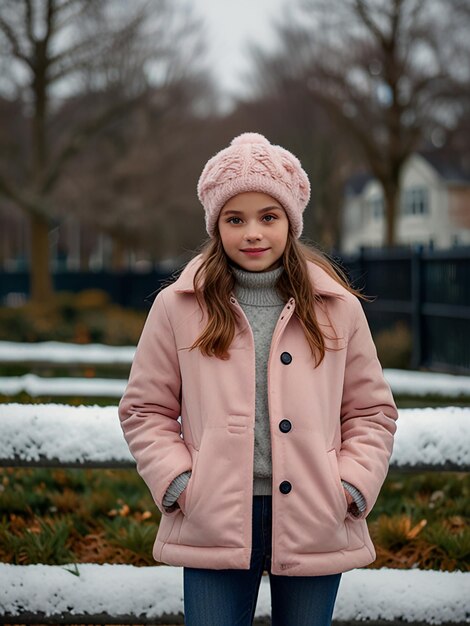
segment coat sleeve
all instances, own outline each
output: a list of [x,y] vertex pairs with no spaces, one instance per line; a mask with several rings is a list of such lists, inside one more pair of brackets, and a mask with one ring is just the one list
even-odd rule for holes
[[140,337],[133,360],[127,385],[119,404],[118,412],[123,435],[136,462],[138,472],[147,485],[158,508],[163,512],[167,512],[162,502],[164,495],[173,479],[185,471],[192,469],[191,455],[181,436],[181,426],[178,420],[180,409],[181,376],[173,331],[164,302],[163,290],[156,297],[149,312]]
[[365,314],[358,298],[353,296],[353,304],[356,314],[352,332],[348,340],[341,410],[341,426],[342,442],[338,462],[341,478],[355,486],[365,496],[366,508],[357,517],[348,512],[349,519],[363,519],[369,514],[375,503],[387,474],[397,426],[398,412],[389,384],[385,380]]

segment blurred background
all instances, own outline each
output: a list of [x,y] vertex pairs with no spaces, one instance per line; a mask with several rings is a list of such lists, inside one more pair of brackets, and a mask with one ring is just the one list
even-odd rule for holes
[[[242,131],[258,131],[298,155],[312,182],[312,199],[306,211],[303,237],[343,262],[355,284],[379,300],[368,312],[385,364],[470,372],[470,344],[462,341],[470,300],[468,249],[470,245],[470,108],[469,3],[458,0],[335,1],[309,0],[223,3],[212,0],[27,1],[3,1],[0,10],[0,296],[3,306],[16,307],[27,302],[50,303],[54,293],[100,289],[115,304],[145,311],[150,303],[144,299],[165,277],[192,257],[207,236],[196,191],[197,180],[207,160]],[[99,329],[81,329],[74,340],[101,340]],[[16,339],[33,341],[47,338],[47,333],[32,330]],[[126,343],[131,337],[107,337],[113,343]],[[2,338],[12,337],[13,329],[6,324]],[[444,346],[434,345],[436,337],[445,338]]]
[[[462,339],[469,312],[470,174],[469,3],[458,0],[397,0],[393,2],[342,0],[264,0],[223,3],[212,0],[112,0],[88,1],[4,0],[0,8],[0,303],[11,309],[30,303],[51,305],[55,296],[97,290],[87,301],[109,297],[110,303],[145,312],[150,304],[144,298],[159,286],[161,279],[189,260],[206,237],[202,209],[196,195],[196,182],[206,161],[241,131],[258,131],[297,154],[311,179],[313,196],[305,214],[304,238],[342,261],[356,285],[378,300],[367,312],[385,364],[469,372],[470,345]],[[49,331],[72,341],[136,342],[135,329],[113,335],[84,323],[72,330],[56,323],[27,323],[28,330],[19,330],[18,311],[8,312],[0,329],[0,338],[33,341],[49,339]],[[435,337],[445,338],[444,345],[436,345]]]
[[[394,389],[400,407],[468,406],[470,398],[470,59],[470,3],[463,0],[160,0],[1,0],[0,5],[0,355],[2,403],[116,404],[129,368],[131,355],[118,364],[73,356],[70,344],[135,347],[156,289],[192,257],[206,238],[203,210],[195,194],[197,181],[205,162],[240,132],[259,132],[298,155],[312,183],[312,197],[304,215],[303,239],[332,256],[373,301],[364,305],[384,369],[441,375],[421,386],[411,378]],[[441,474],[435,472],[403,479],[399,476],[387,483],[387,493],[374,514],[375,539],[384,543],[378,564],[468,570],[470,546],[467,473]],[[137,521],[129,531],[132,507],[158,524],[158,515],[130,477],[88,504],[96,508],[82,512],[82,539],[74,544],[76,559],[125,559],[148,564],[152,532],[124,541],[121,527],[95,529],[94,553],[88,552],[94,515],[127,521],[126,531],[137,533]],[[50,506],[70,516],[82,504],[73,489],[91,490],[91,475],[64,488],[47,473],[17,477],[19,493],[7,496],[10,467],[4,475],[3,510],[17,518],[7,517],[1,559],[15,563],[14,536],[22,536],[28,515],[48,515]],[[116,391],[61,386],[55,377],[113,378],[121,372]],[[21,347],[49,341],[64,342],[68,358],[55,357],[51,349],[22,356]],[[424,541],[421,522],[431,510],[436,528]],[[456,501],[452,514],[440,518],[436,510],[449,498]],[[446,373],[462,381],[459,393],[450,394]],[[24,496],[36,490],[46,499],[33,503]],[[47,531],[35,525],[37,536]]]

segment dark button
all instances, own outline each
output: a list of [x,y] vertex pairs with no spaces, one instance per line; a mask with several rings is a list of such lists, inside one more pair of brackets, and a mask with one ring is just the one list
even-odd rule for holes
[[290,364],[292,360],[292,358],[291,354],[287,352],[283,352],[280,357],[283,364]]
[[292,427],[292,426],[291,422],[287,419],[283,419],[279,424],[279,427],[282,432],[286,433],[290,431]]
[[288,481],[284,481],[280,484],[279,488],[282,493],[285,494],[289,493],[291,491],[292,487],[291,483]]

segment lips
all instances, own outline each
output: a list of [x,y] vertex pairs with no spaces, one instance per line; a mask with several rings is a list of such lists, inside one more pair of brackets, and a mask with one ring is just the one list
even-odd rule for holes
[[259,253],[268,250],[268,248],[259,248],[255,249],[244,249],[240,250],[243,252],[250,253]]

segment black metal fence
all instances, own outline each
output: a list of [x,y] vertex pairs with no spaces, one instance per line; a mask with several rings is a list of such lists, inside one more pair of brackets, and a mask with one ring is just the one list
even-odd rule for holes
[[385,250],[362,249],[355,257],[341,257],[340,261],[355,286],[361,287],[366,295],[376,297],[372,303],[363,303],[373,334],[401,322],[410,328],[412,335],[412,351],[410,367],[415,368],[421,367],[454,373],[470,373],[470,247],[441,250],[430,250],[417,246],[411,249],[397,250]]
[[[412,337],[412,353],[409,366],[415,369],[420,367],[453,373],[470,373],[470,247],[460,247],[444,250],[429,250],[418,246],[411,249],[363,249],[355,256],[333,255],[343,266],[355,287],[361,288],[366,295],[374,297],[374,302],[363,304],[374,336],[384,329],[390,329],[400,322],[410,329]],[[147,297],[158,289],[168,277],[168,273],[154,271],[149,273],[109,272],[56,272],[53,277],[55,290],[76,292],[94,287],[108,292],[112,301],[127,307],[148,310],[154,296]],[[28,273],[24,272],[2,272],[0,276],[0,298],[3,305],[18,302],[29,297]]]
[[[159,288],[163,281],[169,277],[169,272],[155,271],[143,273],[131,272],[116,272],[107,270],[94,272],[74,271],[58,271],[53,273],[53,283],[55,291],[67,291],[76,293],[88,289],[97,289],[102,290],[109,294],[111,301],[122,306],[138,309],[148,309],[150,305],[145,299],[149,294]],[[29,275],[26,271],[5,272],[3,270],[0,274],[0,300],[1,306],[15,305],[27,300],[30,294]]]

